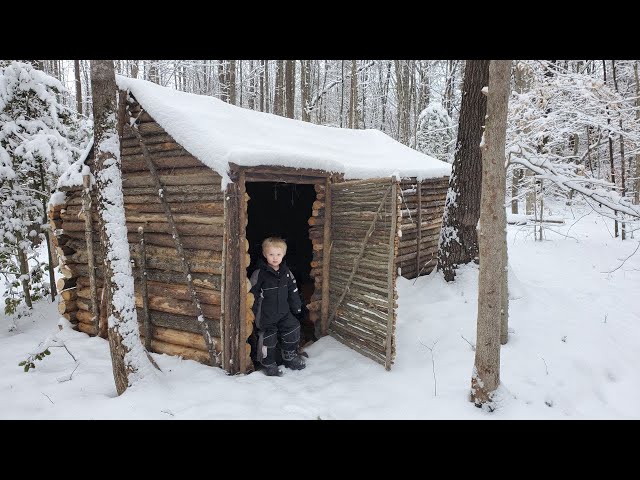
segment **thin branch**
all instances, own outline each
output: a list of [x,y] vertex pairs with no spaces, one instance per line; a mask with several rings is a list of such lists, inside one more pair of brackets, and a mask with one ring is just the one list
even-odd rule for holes
[[470,346],[472,351],[475,351],[476,349],[475,345],[473,344],[468,340],[461,334],[460,335]]
[[546,375],[549,375],[548,368],[547,364],[544,358],[542,357],[540,357],[544,363],[545,365]]
[[622,267],[628,259],[635,255],[638,250],[640,247],[640,242],[638,242],[638,244],[635,249],[629,256],[625,258],[619,266],[614,269],[610,271],[604,272],[600,272],[609,274],[614,272]]
[[[346,79],[351,77],[351,73],[347,73],[343,78],[334,81],[325,87],[323,91],[319,93],[316,97],[306,108],[307,114],[313,112],[316,107],[317,102],[325,95],[334,87],[338,85],[343,83]],[[366,65],[362,66],[357,69],[356,74],[360,73],[363,70],[372,66],[376,64],[376,61],[372,61]]]
[[435,340],[431,347],[426,346],[421,340],[420,343],[431,352],[432,365],[432,369],[434,381],[434,396],[437,396],[437,382],[435,368],[435,361],[434,354],[433,349],[434,351],[435,346],[439,340]]

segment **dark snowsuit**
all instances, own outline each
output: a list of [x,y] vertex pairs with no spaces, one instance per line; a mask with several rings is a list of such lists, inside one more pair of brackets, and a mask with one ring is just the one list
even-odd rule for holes
[[265,367],[276,364],[276,348],[279,338],[283,361],[288,361],[297,355],[297,349],[300,338],[300,324],[293,314],[297,315],[301,312],[302,304],[296,280],[284,261],[280,265],[277,272],[262,259],[257,262],[257,268],[251,275],[251,290],[255,299],[253,307],[256,339],[254,359]]

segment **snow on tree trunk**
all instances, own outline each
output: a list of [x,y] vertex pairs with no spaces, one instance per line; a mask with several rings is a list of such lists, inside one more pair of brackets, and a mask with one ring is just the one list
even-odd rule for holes
[[115,382],[118,395],[122,394],[126,388],[150,373],[152,369],[139,335],[134,296],[134,281],[131,267],[122,190],[120,147],[116,127],[117,93],[113,60],[91,60],[91,83],[93,99],[95,152],[95,174],[98,193],[98,206],[101,240],[105,248],[105,278],[109,301],[107,306],[108,322],[108,334]]
[[[640,153],[636,153],[635,158],[635,183],[634,202],[636,205],[640,203]],[[636,99],[635,103],[636,109],[636,120],[640,121],[640,84],[638,70],[638,61],[635,61],[633,68],[634,70],[635,85]]]
[[482,173],[480,144],[486,109],[486,99],[481,91],[488,83],[489,60],[469,60],[466,64],[458,133],[452,173],[450,178],[441,233],[438,261],[438,270],[442,270],[446,281],[454,280],[456,266],[466,264],[478,258],[478,239],[476,228],[480,213],[480,192]]
[[491,61],[489,69],[489,88],[487,106],[487,121],[482,146],[482,187],[479,232],[480,265],[479,280],[476,352],[471,384],[470,400],[478,406],[486,406],[492,411],[494,407],[494,393],[500,383],[500,345],[502,304],[504,300],[503,293],[506,283],[504,278],[507,274],[505,249],[506,219],[504,204],[506,184],[505,154],[507,113],[510,81],[511,60]]

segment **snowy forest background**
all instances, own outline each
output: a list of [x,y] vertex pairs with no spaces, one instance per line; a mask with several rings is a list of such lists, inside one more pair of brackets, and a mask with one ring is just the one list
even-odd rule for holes
[[[515,60],[512,69],[506,144],[507,169],[505,205],[512,214],[511,220],[530,224],[532,239],[543,241],[555,225],[547,205],[577,206],[601,216],[615,241],[637,241],[640,183],[640,90],[637,60]],[[119,60],[114,62],[117,74],[144,79],[185,92],[214,96],[238,106],[332,127],[381,130],[401,143],[446,162],[454,163],[466,62],[460,60]],[[57,254],[50,245],[47,205],[62,173],[85,152],[92,136],[92,105],[89,61],[47,60],[0,61],[0,238],[0,271],[4,313],[10,331],[19,319],[30,314],[35,301],[56,296],[53,267],[57,262]]]
[[[191,93],[214,96],[239,106],[329,126],[379,129],[402,143],[441,160],[453,163],[460,111],[461,91],[466,62],[462,60],[115,60],[116,73],[153,82]],[[639,204],[640,136],[640,101],[637,60],[530,60],[514,62],[507,134],[508,169],[507,174],[507,198],[513,214],[544,212],[545,197],[573,199],[575,191],[559,187],[559,181],[580,177],[572,186],[579,187],[588,179],[592,186],[602,182],[607,190],[604,204]],[[18,277],[28,272],[31,294],[36,300],[51,291],[44,263],[56,263],[55,255],[37,263],[36,248],[45,240],[48,224],[45,217],[46,204],[63,170],[81,155],[91,136],[92,108],[89,60],[25,60],[36,70],[27,70],[3,60],[1,84],[2,129],[0,135],[0,202],[9,214],[0,219],[0,270],[4,282],[6,314],[20,314],[31,301]],[[634,235],[620,215],[613,226],[615,236]],[[593,208],[613,218],[613,212],[598,202],[586,199]],[[532,165],[547,167],[535,173],[551,174],[551,181],[544,182],[542,174],[534,178]]]

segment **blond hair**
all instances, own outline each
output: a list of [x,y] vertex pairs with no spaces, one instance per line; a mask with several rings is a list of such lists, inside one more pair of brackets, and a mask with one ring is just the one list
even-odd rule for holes
[[266,248],[271,247],[275,247],[283,249],[283,254],[286,254],[287,248],[286,242],[282,239],[278,237],[267,237],[262,243],[262,250],[264,254]]

